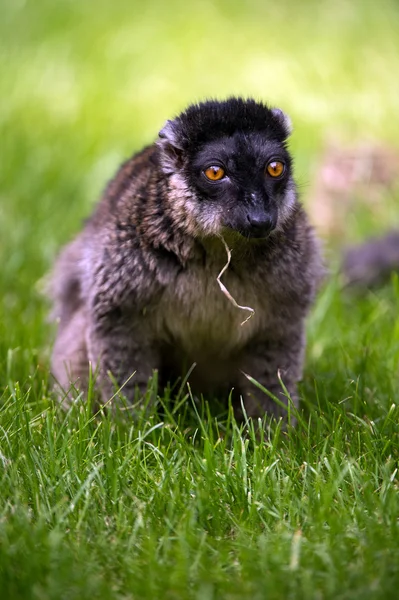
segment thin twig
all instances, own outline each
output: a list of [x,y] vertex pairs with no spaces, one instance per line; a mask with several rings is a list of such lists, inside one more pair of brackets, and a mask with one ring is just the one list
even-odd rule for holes
[[222,269],[217,277],[217,281],[219,285],[222,292],[228,299],[236,308],[250,312],[249,316],[241,323],[241,327],[255,314],[255,310],[251,307],[239,305],[222,282],[221,279],[222,276],[228,268],[230,264],[231,260],[231,252],[225,240],[221,234],[217,237],[219,237],[224,245],[227,255],[227,262]]

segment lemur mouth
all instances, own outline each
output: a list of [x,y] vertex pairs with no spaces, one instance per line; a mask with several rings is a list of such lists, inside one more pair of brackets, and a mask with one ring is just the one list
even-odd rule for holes
[[272,230],[260,232],[258,231],[253,231],[242,233],[240,231],[241,235],[242,235],[248,239],[255,240],[265,240],[269,238],[272,233],[274,229],[270,229]]
[[240,219],[239,223],[234,226],[232,223],[226,222],[225,227],[236,232],[241,236],[249,240],[266,240],[276,228],[277,224],[277,219],[273,216],[266,212],[259,212],[257,213],[253,212],[246,215],[245,219]]
[[264,241],[268,239],[274,231],[274,227],[268,230],[262,230],[250,228],[237,228],[230,225],[226,224],[226,228],[230,233],[233,232],[237,234],[241,238],[243,238],[249,241]]

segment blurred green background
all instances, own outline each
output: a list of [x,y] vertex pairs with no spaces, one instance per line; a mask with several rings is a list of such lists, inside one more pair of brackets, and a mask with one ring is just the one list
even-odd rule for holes
[[[124,158],[155,138],[164,121],[193,101],[237,95],[251,96],[281,107],[291,115],[295,127],[291,145],[296,163],[297,178],[305,203],[317,173],[319,153],[328,140],[378,140],[399,148],[399,4],[394,0],[376,3],[368,0],[245,1],[153,1],[1,0],[0,37],[0,192],[1,311],[0,339],[3,365],[10,349],[47,347],[48,332],[44,326],[45,306],[37,283],[48,270],[61,244],[76,232],[98,198],[102,188]],[[396,216],[390,198],[376,223],[366,218],[360,235],[388,226]]]
[[[298,427],[284,431],[275,425],[263,441],[222,422],[221,428],[207,416],[199,424],[189,401],[178,405],[163,427],[158,414],[146,423],[116,428],[110,418],[94,419],[77,404],[67,417],[53,402],[48,384],[49,356],[54,333],[46,322],[48,306],[43,294],[44,280],[60,247],[76,233],[122,160],[154,140],[164,121],[195,100],[233,95],[251,96],[281,107],[292,117],[294,128],[291,144],[300,193],[314,222],[320,207],[329,207],[329,219],[338,221],[334,244],[328,237],[329,257],[338,264],[342,245],[379,233],[399,223],[399,189],[392,185],[399,151],[399,0],[176,1],[0,0],[0,596],[14,600],[176,598],[260,600],[264,598],[371,599],[396,598],[399,578],[398,480],[399,278],[390,286],[350,297],[333,277],[321,292],[308,323],[308,348]],[[349,182],[354,173],[361,184],[357,191]],[[367,148],[381,148],[377,162]]]

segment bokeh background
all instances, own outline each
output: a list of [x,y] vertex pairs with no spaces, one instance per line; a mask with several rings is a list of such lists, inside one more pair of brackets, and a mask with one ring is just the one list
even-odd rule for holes
[[191,403],[183,393],[174,405],[161,396],[158,414],[139,422],[114,425],[110,415],[95,420],[88,406],[75,405],[67,415],[54,404],[49,383],[49,356],[55,331],[46,321],[49,306],[43,293],[45,278],[61,246],[77,232],[122,160],[154,140],[163,123],[191,102],[235,94],[263,100],[290,113],[294,126],[291,147],[301,196],[324,239],[331,270],[338,269],[343,248],[399,225],[399,0],[0,0],[0,597],[9,599],[125,600],[134,598],[258,600],[265,597],[345,600],[395,598],[399,587],[398,471],[399,461],[399,277],[369,292],[352,294],[331,274],[308,320],[308,345],[298,426],[283,431],[279,424],[253,434],[250,427],[236,428],[224,411],[210,419],[204,404]]
[[[394,0],[314,0],[248,1],[228,0],[163,1],[109,0],[0,0],[0,334],[1,360],[9,377],[25,378],[27,366],[46,360],[49,332],[45,324],[46,304],[41,294],[42,280],[59,249],[80,227],[105,185],[123,159],[154,139],[165,121],[193,101],[234,95],[251,96],[282,108],[292,117],[294,128],[291,144],[301,196],[312,214],[318,212],[313,195],[331,144],[334,148],[334,168],[340,172],[340,152],[352,147],[382,147],[382,163],[394,161],[399,145],[399,3]],[[392,226],[398,221],[397,201],[390,175],[376,202],[358,203],[343,213],[341,233],[342,241],[359,240]],[[362,158],[362,173],[369,173]],[[23,352],[28,360],[17,360]]]

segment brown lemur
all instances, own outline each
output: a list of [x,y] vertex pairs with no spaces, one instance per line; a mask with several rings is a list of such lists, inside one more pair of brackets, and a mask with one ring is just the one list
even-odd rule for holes
[[[287,404],[280,378],[297,404],[297,382],[301,378],[305,345],[305,320],[323,272],[318,243],[298,198],[286,140],[290,133],[290,119],[281,111],[252,100],[233,98],[223,101],[208,101],[191,106],[162,129],[156,142],[128,160],[110,183],[96,209],[77,238],[64,249],[55,267],[52,285],[54,316],[60,321],[52,358],[52,373],[66,394],[72,385],[85,389],[90,364],[99,371],[97,382],[104,404],[114,395],[116,382],[129,402],[133,402],[138,387],[143,393],[154,370],[158,370],[161,385],[174,380],[196,363],[189,379],[193,392],[227,396],[234,387],[238,414],[242,400],[250,418],[284,412],[275,402],[246,378],[246,373]],[[231,252],[231,261],[221,280],[237,303],[253,307],[254,315],[242,325],[246,315],[220,290],[217,278],[226,261],[226,245]]]

